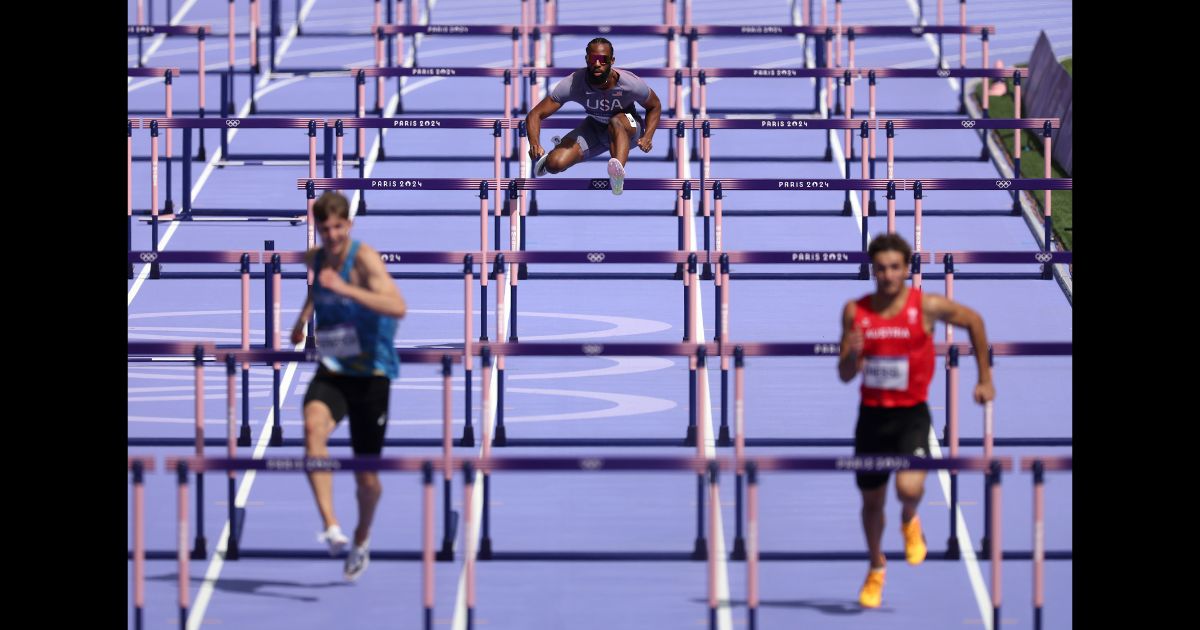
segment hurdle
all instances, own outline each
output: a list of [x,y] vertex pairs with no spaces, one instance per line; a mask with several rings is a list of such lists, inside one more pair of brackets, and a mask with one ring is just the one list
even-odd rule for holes
[[[882,27],[886,30],[867,33],[862,30],[868,26],[844,27],[841,20],[842,8],[842,0],[835,0],[835,23],[833,27],[838,31],[846,31],[850,28],[857,28],[861,34],[888,36],[913,36],[920,37],[926,34],[936,34],[938,42],[937,49],[938,54],[937,67],[944,67],[943,35],[960,35],[960,59],[966,59],[966,36],[970,34],[981,34],[978,26],[968,26],[966,16],[966,0],[960,0],[959,25],[945,25],[943,0],[937,0],[937,26],[930,26],[925,21],[924,0],[918,1],[918,13],[915,25],[911,27],[895,26]],[[810,17],[812,13],[812,0],[808,0],[807,4],[801,4],[803,16],[802,22],[806,25],[810,24]],[[821,0],[819,26],[827,27],[827,0]],[[801,3],[796,0],[792,0],[790,14],[795,15],[795,5]],[[840,67],[840,52],[841,44],[839,38],[837,63]],[[685,7],[690,8],[690,0],[685,0]]]
[[[198,69],[194,71],[172,67],[173,75],[194,74],[198,75],[198,104],[196,110],[179,110],[174,113],[185,114],[195,114],[202,118],[205,114],[206,77],[205,44],[206,36],[212,32],[211,26],[203,25],[174,26],[169,25],[127,25],[127,37],[138,37],[138,68],[143,68],[142,55],[143,38],[147,35],[180,36],[195,36],[197,40],[198,58]],[[205,160],[205,149],[202,137],[196,160]],[[142,115],[159,113],[156,111],[128,110],[129,115]],[[166,82],[169,93],[171,80],[167,76]]]
[[[396,117],[392,118],[362,118],[328,119],[325,124],[334,128],[340,139],[346,128],[406,130],[429,129],[491,129],[494,141],[492,156],[473,158],[481,160],[492,159],[494,168],[493,182],[497,201],[495,213],[496,227],[496,249],[499,249],[499,216],[511,213],[510,200],[502,195],[500,182],[509,180],[513,176],[511,160],[520,160],[528,151],[527,132],[524,119],[439,117],[435,118]],[[401,216],[413,214],[445,215],[450,216],[470,213],[466,211],[448,210],[443,211],[433,210],[372,210],[371,214],[383,216]],[[432,156],[424,155],[383,157],[377,154],[377,161],[462,161],[462,157]],[[542,127],[548,129],[572,129],[580,124],[579,120],[560,117],[542,120]],[[577,215],[590,213],[596,215],[611,216],[613,211],[574,210],[570,211],[547,210],[546,215],[566,214]],[[334,161],[339,178],[344,160],[344,151],[338,143]],[[666,118],[660,119],[658,131],[667,130],[685,121]],[[527,214],[540,214],[535,193],[531,193]],[[367,214],[365,195],[360,196],[359,214]],[[518,132],[511,145],[511,155],[504,147],[510,146],[508,137],[515,128]],[[620,210],[616,213],[637,215],[645,211]],[[522,163],[520,177],[527,177],[526,166]],[[682,163],[676,156],[677,173],[681,173]],[[655,215],[662,215],[665,211],[649,211]],[[522,204],[525,200],[525,193],[521,190]]]
[[[157,251],[157,223],[163,219],[157,212],[157,177],[158,165],[157,140],[159,129],[167,129],[168,155],[170,151],[170,129],[181,129],[183,137],[182,166],[182,191],[181,208],[178,214],[171,213],[171,162],[167,161],[167,207],[170,220],[242,220],[288,221],[294,226],[306,219],[303,214],[293,209],[192,208],[192,129],[202,138],[204,129],[220,129],[220,142],[223,159],[217,166],[288,166],[308,164],[310,176],[317,174],[317,128],[323,129],[325,135],[324,172],[332,175],[332,164],[329,156],[332,148],[332,129],[325,128],[325,120],[318,118],[168,118],[143,119],[141,127],[150,129],[151,141],[151,207],[149,211],[131,209],[131,214],[148,215],[152,226],[152,251]],[[303,162],[283,159],[290,156],[267,154],[228,155],[228,133],[234,129],[307,129],[308,149]],[[308,242],[313,242],[310,225]]]
[[[401,20],[407,20],[407,24],[413,26],[418,25],[420,21],[419,15],[420,9],[416,0],[408,1],[409,11],[404,10],[405,0],[386,1],[374,0],[374,19],[372,29],[382,26],[399,26]],[[279,0],[271,0],[270,13],[271,24],[270,29],[271,63],[270,70],[272,74],[305,74],[341,69],[332,67],[317,67],[299,68],[275,67],[275,60],[276,39],[282,35],[282,10]],[[297,37],[355,37],[376,35],[373,31],[304,31],[299,0],[295,4],[294,21]],[[387,43],[386,59],[392,59],[392,42]],[[426,0],[426,21],[429,14],[428,4]],[[398,57],[402,59],[404,53],[401,47]]]
[[[747,559],[747,620],[750,628],[755,628],[758,604],[758,565],[760,560],[780,560],[801,559],[792,556],[811,555],[812,559],[825,560],[840,559],[841,552],[812,552],[805,554],[760,551],[758,543],[758,475],[760,470],[787,471],[815,471],[822,470],[857,471],[861,470],[899,472],[903,470],[936,470],[985,472],[989,485],[989,493],[999,508],[1001,471],[1012,471],[1012,458],[960,458],[932,459],[903,456],[855,456],[832,459],[832,464],[815,458],[759,458],[752,460],[737,460],[739,474],[744,470],[748,481],[749,527],[749,551]],[[1002,552],[998,545],[989,553],[991,568],[990,600],[995,628],[1000,622],[1002,562],[1009,559],[1020,559],[1022,552]],[[905,556],[903,552],[884,553],[891,560],[903,560]],[[925,560],[955,560],[930,554]],[[995,516],[999,538],[999,509]],[[860,554],[857,559],[862,559],[865,554]]]
[[[326,472],[372,470],[377,471],[421,471],[421,538],[420,549],[409,551],[372,550],[372,557],[379,560],[419,560],[422,564],[422,616],[424,628],[431,630],[435,583],[433,534],[434,528],[433,471],[440,468],[448,478],[452,471],[441,462],[430,459],[415,459],[381,458],[370,462],[364,459],[342,458],[275,458],[253,459],[235,458],[169,457],[166,461],[166,469],[176,471],[178,485],[177,498],[180,513],[178,546],[180,627],[185,629],[189,606],[188,577],[188,558],[185,541],[188,533],[186,514],[188,477],[193,470],[199,475],[207,471],[227,471],[231,474],[238,470],[252,470],[260,472]],[[312,555],[312,559],[328,557],[322,550]],[[257,557],[247,555],[248,550],[242,550],[240,557]]]
[[1033,501],[1033,539],[1034,543],[1033,560],[1033,626],[1035,630],[1041,630],[1044,599],[1044,562],[1047,558],[1045,547],[1045,519],[1044,476],[1045,472],[1071,472],[1073,456],[1048,457],[1036,456],[1020,458],[1019,467],[1021,471],[1031,471],[1034,490]]
[[[872,117],[867,119],[781,119],[777,118],[699,119],[684,123],[689,128],[702,130],[701,141],[693,145],[694,152],[698,144],[702,168],[702,179],[712,181],[711,162],[718,159],[711,151],[711,135],[713,129],[744,130],[758,130],[776,132],[811,130],[860,130],[860,140],[866,132],[859,155],[866,163],[861,166],[860,173],[863,179],[876,178],[877,150],[874,133],[882,126],[886,134],[886,177],[894,177],[894,163],[905,159],[895,157],[894,142],[896,129],[1042,129],[1048,121],[1053,129],[1058,127],[1060,120],[1039,118],[1023,119],[953,119],[919,118],[888,119]],[[848,190],[840,210],[726,210],[725,216],[848,216],[853,213]],[[1018,214],[1020,211],[954,210],[939,209],[925,212],[929,216],[985,216]],[[771,156],[770,161],[808,161],[831,158],[829,136],[825,133],[826,153],[824,158],[804,156],[793,158]],[[873,189],[867,203],[862,206],[871,215],[877,215]],[[758,156],[728,156],[720,159],[730,161],[759,161]],[[703,197],[699,214],[708,217],[710,212],[709,198]],[[850,165],[853,146],[849,145],[845,165],[847,179],[851,173]],[[936,161],[955,158],[923,157],[911,161]],[[889,231],[894,225],[894,210],[889,216]],[[911,215],[913,211],[898,211],[900,215]]]
[[[283,264],[303,264],[306,251],[274,251],[274,241],[265,241],[265,251],[183,251],[172,252],[130,251],[128,259],[131,264],[138,261],[151,264],[151,279],[235,279],[241,282],[241,352],[251,352],[250,333],[249,283],[251,279],[262,279],[264,284],[264,337],[259,349],[279,347],[281,286],[283,279],[305,279],[310,291],[313,280],[311,270],[284,273]],[[465,424],[460,443],[466,446],[474,445],[474,432],[471,420],[471,363],[469,359],[473,335],[471,322],[474,276],[475,253],[443,252],[383,252],[380,257],[388,264],[462,264],[462,274],[390,272],[393,277],[429,279],[464,278],[464,355],[460,361],[464,363]],[[192,346],[130,343],[130,361],[168,361],[183,355],[191,356]],[[283,439],[280,418],[279,365],[275,364],[273,377],[274,423],[270,446],[303,446],[303,441]],[[243,398],[241,432],[237,442],[241,446],[250,446],[248,362],[243,362],[242,386]],[[238,271],[210,271],[190,272],[162,271],[164,264],[239,264]],[[169,438],[129,438],[130,446],[187,446],[194,441]],[[481,315],[481,341],[486,341],[487,261],[480,266]],[[385,446],[429,446],[435,444],[427,440],[386,439]],[[398,355],[420,361],[428,360],[429,356],[411,349],[397,348]],[[311,319],[307,325],[306,346],[311,348],[314,342],[313,323]],[[263,272],[250,272],[251,262],[262,262]],[[336,445],[349,445],[339,438],[330,443]],[[289,359],[302,360],[304,356],[296,354]]]
[[128,456],[127,467],[131,473],[132,493],[132,512],[134,548],[131,555],[133,563],[133,617],[135,630],[142,630],[143,626],[145,594],[145,508],[144,473],[155,471],[155,461],[153,457],[138,457]]
[[[1006,192],[1012,190],[1068,190],[1072,188],[1072,178],[989,179],[978,178],[892,179],[757,179],[748,178],[732,180],[714,179],[703,183],[704,188],[713,190],[715,251],[721,251],[723,203],[725,190],[771,190],[806,191],[829,190],[861,191],[863,209],[868,205],[867,192],[871,190],[883,190],[888,192],[889,216],[889,229],[894,228],[894,198],[897,190],[913,190],[916,207],[913,212],[916,241],[913,251],[920,252],[921,218],[921,201],[924,190],[993,190]],[[869,212],[863,212],[859,218],[863,254],[867,251]],[[843,275],[811,274],[803,279],[846,279]],[[860,279],[868,278],[865,259],[858,274]],[[863,143],[867,141],[864,134]]]
[[[127,251],[132,252],[133,199],[133,179],[132,175],[133,153],[133,128],[141,128],[141,121],[136,119],[127,119]],[[133,260],[128,262],[128,278],[133,279]],[[156,251],[158,240],[156,234],[153,240],[153,246]]]
[[[204,457],[204,445],[225,445],[228,459],[235,458],[237,445],[235,376],[237,363],[275,363],[297,361],[315,362],[317,354],[310,348],[304,352],[280,352],[277,347],[264,350],[221,349],[209,342],[193,344],[197,376],[195,407],[197,411],[195,457]],[[204,438],[201,416],[204,406],[202,370],[205,361],[225,365],[227,378],[227,435],[225,440]],[[411,363],[440,364],[442,368],[443,436],[439,438],[420,440],[420,446],[442,446],[443,460],[448,461],[452,454],[450,385],[451,379],[451,363],[463,362],[463,357],[437,349],[409,349],[396,350],[404,361]],[[327,556],[324,552],[270,548],[262,549],[246,548],[240,544],[247,517],[245,508],[235,508],[235,478],[231,471],[227,483],[229,515],[231,530],[225,554],[227,561],[244,558],[311,559]],[[453,541],[458,520],[450,504],[450,478],[443,479],[443,527],[442,546],[437,555],[440,561],[453,561]],[[197,470],[196,479],[196,535],[188,556],[192,559],[204,559],[207,555],[203,521],[204,471]],[[129,349],[140,353],[162,355],[179,352],[188,342],[135,344],[131,341]],[[143,556],[152,559],[167,559],[173,556],[171,551],[140,549]],[[411,552],[380,551],[383,558],[409,557]],[[330,439],[330,446],[350,446],[348,438]],[[303,439],[294,439],[289,446],[303,446]],[[410,439],[406,445],[416,445]],[[139,552],[135,548],[131,559]],[[166,440],[158,440],[160,446]]]

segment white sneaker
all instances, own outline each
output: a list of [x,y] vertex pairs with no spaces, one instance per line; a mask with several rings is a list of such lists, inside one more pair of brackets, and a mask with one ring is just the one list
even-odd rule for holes
[[534,169],[535,177],[541,177],[547,174],[545,164],[549,156],[550,152],[546,152],[536,162]]
[[623,184],[625,175],[625,171],[623,166],[619,160],[615,158],[610,158],[608,165],[608,172],[610,176],[610,187],[614,195],[621,195],[623,191]]
[[318,542],[326,543],[329,547],[329,552],[331,556],[335,556],[339,555],[350,541],[348,537],[343,533],[339,525],[334,524],[323,532],[318,533]]
[[369,556],[368,543],[364,543],[362,546],[352,545],[345,561],[344,568],[344,574],[346,579],[350,581],[356,581],[369,565]]

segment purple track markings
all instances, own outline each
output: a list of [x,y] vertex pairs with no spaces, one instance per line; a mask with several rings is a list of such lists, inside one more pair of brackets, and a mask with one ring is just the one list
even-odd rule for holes
[[[690,551],[695,535],[696,478],[688,473],[500,473],[492,476],[490,525],[495,551]],[[700,562],[495,562],[478,562],[475,622],[492,627],[690,627],[708,623],[706,566]],[[503,414],[509,438],[680,438],[688,425],[688,369],[683,357],[508,357]],[[340,559],[195,562],[189,568],[192,605],[207,587],[204,615],[189,625],[292,626],[299,619],[369,628],[419,623],[422,574],[416,562],[377,560],[355,585],[343,582]],[[863,561],[761,562],[759,620],[766,627],[991,627],[963,562],[930,561],[917,568],[892,560],[882,609],[860,612],[856,603]],[[517,286],[519,340],[584,343],[679,342],[684,332],[680,280],[562,280],[535,277],[541,272],[673,272],[673,265],[578,265],[538,263]],[[858,387],[839,383],[829,357],[747,357],[745,374],[747,438],[851,438]],[[555,216],[554,210],[674,210],[674,193],[627,189],[626,193],[537,190],[540,215],[525,220],[529,250],[670,250],[677,246],[674,216]],[[855,216],[829,216],[842,208],[844,192],[725,191],[723,250],[854,251],[862,239]],[[857,494],[850,474],[760,473],[762,551],[863,550]],[[840,304],[871,290],[870,280],[765,281],[733,278],[730,288],[730,341],[837,341]],[[368,214],[357,219],[357,235],[382,251],[471,251],[479,249],[479,201],[474,191],[365,191]],[[240,342],[239,280],[130,280],[128,340]],[[370,162],[367,175],[356,168],[357,129],[346,129],[344,178],[492,178],[492,130],[402,128],[381,135],[387,160]],[[996,437],[1071,437],[1070,356],[996,358]],[[826,130],[712,130],[711,178],[841,179],[839,163],[823,161]],[[1070,341],[1070,306],[1055,281],[957,280],[954,297],[984,314],[992,341]],[[217,130],[207,130],[205,160],[191,164],[195,208],[306,210],[296,179],[309,177],[307,164],[209,167],[220,144]],[[299,475],[263,473],[249,489],[243,547],[322,551],[314,536],[320,526],[307,483]],[[183,363],[129,363],[129,430],[131,437],[193,437],[193,367]],[[1050,2],[969,2],[968,24],[995,24],[989,61],[1024,62],[1043,28],[1060,55],[1070,54],[1070,10]],[[897,130],[895,178],[998,178],[973,130]],[[302,250],[308,228],[288,222],[192,222],[159,225],[165,251],[214,250]],[[400,117],[497,116],[503,104],[500,78],[406,77]],[[462,342],[463,285],[458,279],[398,281],[412,309],[396,335],[400,346]],[[922,219],[923,251],[1033,251],[1038,247],[1021,217],[935,216]],[[442,381],[436,364],[405,364],[393,385],[388,438],[439,438]],[[337,110],[353,116],[354,86],[351,77],[270,77],[255,76],[259,110]],[[386,473],[371,548],[409,551],[419,546],[419,474]],[[709,79],[708,108],[810,109],[814,106],[810,79]],[[800,67],[806,57],[797,37],[707,37],[700,40],[700,67]],[[371,65],[375,54],[371,38],[289,37],[296,7],[281,4],[280,67]],[[503,68],[511,63],[509,37],[429,36],[420,38],[419,66]],[[207,41],[206,117],[219,115],[219,70],[228,63],[227,5],[185,2],[174,8],[182,25],[211,24],[216,32]],[[959,96],[944,79],[880,78],[877,110],[944,111],[951,118]],[[856,43],[856,67],[931,68],[936,59],[924,37],[862,37]],[[146,543],[150,550],[172,550],[176,540],[174,476],[161,470],[146,474]],[[691,10],[694,24],[790,24],[789,1],[759,0],[739,5],[697,0]],[[657,24],[663,19],[659,4],[623,0],[600,7],[560,0],[559,24]],[[1004,549],[1020,551],[1032,547],[1032,475],[1010,472],[1004,476]],[[369,29],[374,5],[365,0],[305,0],[305,32]],[[178,623],[174,559],[147,561],[145,618],[150,627]],[[431,24],[515,24],[521,3],[436,0]],[[240,129],[228,145],[233,154],[308,154],[305,129]],[[1047,549],[1071,549],[1071,473],[1046,473],[1047,510]],[[1031,626],[1032,562],[1005,561],[1002,625]],[[1071,561],[1047,561],[1045,620],[1048,628],[1071,624]],[[453,625],[463,565],[461,522],[454,563],[437,563],[434,624]],[[914,24],[916,2],[844,2],[843,24]],[[1002,191],[927,191],[923,210],[1004,210],[1011,201]],[[946,496],[937,473],[929,478],[921,512],[932,554],[943,550],[950,530]],[[694,447],[502,447],[497,454],[693,455]],[[661,66],[667,61],[661,37],[613,35],[620,67]],[[205,474],[205,528],[210,560],[227,519],[226,476]],[[661,130],[649,155],[634,150],[627,168],[630,178],[676,178],[675,163],[664,159],[674,135]],[[271,368],[256,365],[250,374],[249,422],[255,446],[270,420]],[[964,473],[959,476],[959,507],[976,547],[983,532],[983,477]],[[205,436],[225,438],[224,368],[205,369]],[[284,437],[301,438],[300,405],[313,365],[295,367],[281,398]],[[195,39],[171,36],[145,57],[146,66],[197,68]],[[728,598],[718,625],[745,623],[746,563],[726,562]],[[981,410],[969,399],[975,360],[960,362],[960,436],[982,437]],[[162,110],[163,85],[134,76],[127,101],[131,110]],[[335,506],[347,531],[356,521],[352,478],[335,474]],[[723,545],[732,550],[735,520],[733,475],[721,474]],[[857,265],[734,264],[738,272],[856,271]],[[715,432],[722,412],[720,361],[708,360],[708,421]],[[943,360],[938,358],[929,400],[938,437],[946,420]],[[304,299],[304,280],[287,279],[282,289],[284,335]],[[150,164],[141,160],[133,166],[133,209],[150,209]],[[263,280],[250,283],[251,343],[264,341]],[[555,37],[556,65],[577,65],[586,34]],[[173,106],[178,111],[196,108],[196,75],[174,78]],[[848,454],[849,447],[752,447],[751,454]],[[897,231],[913,238],[912,192],[897,192]],[[705,339],[715,334],[713,283],[699,283]],[[478,440],[484,416],[481,370],[475,362],[471,415]],[[463,425],[462,365],[453,370],[453,429],[457,437]],[[890,501],[883,548],[899,551],[898,504]],[[557,178],[604,178],[604,160],[594,159]],[[130,454],[163,457],[194,453],[193,447],[129,447]],[[998,455],[1067,454],[1070,447],[1001,447]],[[237,271],[237,264],[170,264],[163,271]],[[956,271],[1034,271],[1031,265],[961,264]],[[133,250],[150,250],[151,227],[134,217]],[[886,230],[886,199],[878,190],[869,234]],[[238,74],[234,97],[238,112],[248,107],[249,76]],[[488,287],[488,337],[495,340],[497,282]],[[867,115],[867,81],[855,81],[855,118]],[[180,162],[172,167],[170,198],[179,209],[183,192]],[[461,272],[461,265],[393,265],[391,270]],[[134,155],[150,155],[149,130],[134,129]],[[811,211],[821,216],[737,216],[744,211]],[[249,61],[248,39],[237,37],[234,52],[240,69]],[[958,67],[958,37],[944,36],[948,64]],[[879,132],[876,179],[886,177],[884,133]],[[441,542],[441,478],[435,474],[437,545]],[[451,506],[462,514],[462,476],[454,479]],[[386,79],[384,105],[395,108],[397,79]],[[388,448],[395,455],[439,454],[436,448]],[[166,165],[160,163],[158,209],[167,198]],[[848,177],[860,178],[858,131]],[[978,37],[970,36],[967,63],[979,65]],[[299,447],[264,447],[264,455],[298,455]],[[648,78],[666,107],[668,80]],[[958,24],[958,3],[946,2],[946,24]],[[247,28],[248,8],[236,4],[238,32]],[[695,217],[693,242],[704,244],[704,219]],[[367,129],[363,150],[378,143],[381,130]],[[371,210],[413,211],[413,216],[371,216]],[[835,153],[847,154],[841,130],[833,132]],[[477,276],[471,326],[479,335]],[[375,80],[367,80],[367,110],[375,106]],[[428,216],[428,210],[464,210],[465,216]],[[173,129],[172,154],[182,152],[182,132]],[[271,49],[265,37],[258,42],[264,69]],[[990,563],[979,559],[985,590],[990,583]],[[925,290],[942,293],[944,282],[926,278]],[[568,104],[557,116],[580,118],[578,107]],[[508,247],[508,217],[500,222],[502,248]],[[700,178],[700,160],[689,160],[690,178]],[[926,2],[925,20],[935,24],[935,3]],[[542,145],[566,130],[545,128]],[[456,455],[478,455],[478,446],[456,448]],[[188,512],[194,537],[195,483]],[[136,65],[136,39],[130,39],[130,66]],[[154,23],[171,19],[156,5]],[[515,161],[505,177],[521,176]],[[270,3],[260,2],[265,25]]]

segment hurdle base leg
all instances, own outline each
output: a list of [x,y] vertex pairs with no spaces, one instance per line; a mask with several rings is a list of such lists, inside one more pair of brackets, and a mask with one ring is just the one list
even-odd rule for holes
[[441,548],[435,555],[436,560],[442,562],[454,562],[454,557],[453,542],[456,538],[459,519],[459,515],[458,511],[450,511],[450,520],[446,529]]
[[677,263],[675,271],[672,280],[682,280],[684,276],[684,263]]
[[848,193],[844,200],[842,212],[843,216],[852,216],[852,204]]
[[706,561],[708,558],[706,537],[700,536],[695,539],[694,548],[691,556],[691,560]]
[[714,276],[711,263],[705,261],[701,267],[701,271],[700,280],[712,280]]
[[235,508],[233,521],[230,525],[231,529],[226,548],[225,555],[225,560],[239,560],[240,538],[242,534],[245,522],[246,510],[243,506],[239,508]]
[[272,446],[283,446],[283,432],[281,426],[273,426],[269,443]]
[[159,279],[161,276],[161,264],[156,261],[151,263],[149,278],[153,279]]
[[717,443],[718,446],[732,446],[732,441],[728,425],[724,425],[720,427]]
[[520,263],[518,267],[518,279],[523,280],[528,279],[528,272],[527,263]]
[[236,444],[240,447],[247,447],[251,446],[251,436],[250,427],[247,425],[242,425],[238,439]]
[[729,555],[729,560],[737,560],[741,561],[746,559],[747,555],[744,538],[741,536],[737,536],[734,541],[733,549]]
[[128,265],[127,274],[127,278],[131,280],[134,278],[134,265],[131,261]]
[[506,427],[502,425],[497,427],[496,428],[493,438],[493,446],[507,446],[506,437]]
[[367,207],[364,197],[360,196],[356,212],[356,215],[367,215]]
[[695,446],[696,442],[696,426],[692,425],[687,426],[687,430],[684,442],[684,446]]
[[954,560],[960,559],[961,555],[957,537],[951,534],[947,541],[947,547],[944,558]]
[[475,446],[474,430],[472,424],[464,427],[463,432],[458,446],[471,447]]
[[207,544],[206,537],[199,535],[194,539],[193,548],[189,556],[193,560],[203,560],[207,559]]
[[874,198],[870,198],[868,204],[868,214],[871,216],[877,216],[877,209],[876,203]]
[[490,535],[481,539],[477,557],[480,560],[488,560],[492,559],[492,545]]
[[[1012,214],[1018,216],[1021,214],[1020,196],[1020,191],[1013,191],[1013,197]],[[1021,158],[1016,156],[1013,160],[1013,166],[1014,178],[1019,178],[1022,176],[1021,167]]]
[[980,540],[980,545],[981,545],[979,553],[977,555],[981,557],[990,557],[991,553],[990,540],[988,536],[984,535]]

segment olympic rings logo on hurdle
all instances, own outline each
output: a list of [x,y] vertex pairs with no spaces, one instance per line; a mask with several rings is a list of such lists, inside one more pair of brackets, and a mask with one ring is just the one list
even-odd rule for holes
[[950,73],[949,69],[938,69],[936,72],[937,76],[943,78],[947,77],[951,74]]
[[598,28],[598,32],[603,33],[607,33],[611,32],[612,28],[611,26],[599,26]]
[[225,121],[227,127],[234,128],[238,127],[240,124],[240,119],[229,119]]
[[961,120],[961,125],[965,128],[972,128],[975,126],[976,122],[975,120],[963,120],[962,122]]
[[597,179],[591,179],[591,188],[598,190],[606,190],[610,188],[610,183],[608,179],[595,178]]
[[581,469],[586,470],[597,470],[603,467],[603,460],[598,458],[587,458],[581,460],[579,464]]
[[1035,258],[1038,262],[1043,263],[1047,263],[1051,261],[1053,256],[1049,253],[1042,252],[1035,254]]
[[1012,183],[1011,180],[1000,180],[996,182],[996,186],[1000,189],[1006,189],[1010,187]]
[[587,254],[587,261],[594,263],[598,263],[603,262],[606,257],[604,253],[600,252],[592,252]]
[[590,356],[594,356],[600,354],[603,350],[604,346],[601,344],[586,344],[582,346],[582,351],[584,355]]
[[920,26],[910,27],[912,34],[916,35],[920,35],[924,33],[924,28]]
[[145,252],[140,255],[141,260],[146,263],[150,263],[157,260],[158,254],[153,252]]

